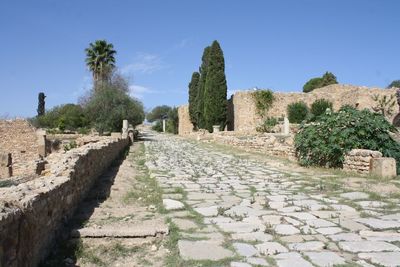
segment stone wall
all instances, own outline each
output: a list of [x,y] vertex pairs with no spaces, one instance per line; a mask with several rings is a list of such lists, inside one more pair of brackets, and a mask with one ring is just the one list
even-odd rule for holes
[[[375,95],[385,96],[395,95],[397,89],[390,89],[372,88],[349,85],[336,84],[320,88],[308,93],[284,93],[274,92],[275,99],[272,108],[264,115],[274,117],[280,117],[287,116],[287,106],[293,102],[302,101],[306,103],[309,107],[317,99],[325,98],[333,103],[333,109],[337,110],[344,105],[348,105],[357,106],[358,109],[370,108],[376,104],[372,97]],[[261,123],[261,118],[256,114],[256,110],[252,96],[252,91],[241,91],[243,92],[238,92],[233,95],[234,129],[235,131],[246,132],[255,132],[255,128]],[[393,107],[394,114],[388,117],[388,119],[391,123],[399,109],[397,102],[394,108]]]
[[17,119],[15,120],[0,120],[0,153],[12,153],[12,166],[14,175],[18,175],[27,174],[28,171],[34,172],[35,161],[39,160],[39,142],[36,130],[26,119]]
[[178,114],[179,122],[178,131],[179,135],[186,135],[190,134],[193,130],[193,126],[190,120],[189,113],[188,105],[183,105],[178,108]]
[[370,173],[370,168],[371,160],[374,158],[380,158],[382,157],[382,153],[378,151],[375,151],[363,149],[354,149],[345,155],[345,160],[343,164],[343,170],[347,171],[358,172],[356,173],[366,174]]
[[45,175],[33,180],[19,185],[6,188],[0,188],[0,266],[18,267],[35,266],[50,252],[55,238],[59,233],[63,225],[72,214],[77,206],[90,189],[96,179],[121,153],[129,143],[129,139],[119,139],[110,138],[95,143],[91,143],[64,153],[55,155],[49,161],[49,165]]

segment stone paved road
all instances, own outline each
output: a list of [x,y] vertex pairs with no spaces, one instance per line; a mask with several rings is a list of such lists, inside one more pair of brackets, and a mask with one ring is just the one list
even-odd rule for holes
[[285,162],[273,160],[261,161],[245,155],[215,147],[166,135],[154,135],[151,141],[146,142],[146,163],[151,175],[157,179],[163,190],[163,201],[171,219],[171,225],[178,227],[176,245],[182,266],[292,266],[400,266],[400,209],[398,193],[384,196],[369,192],[369,185],[361,182],[365,179],[355,178],[347,179],[341,175],[298,168],[289,169]]

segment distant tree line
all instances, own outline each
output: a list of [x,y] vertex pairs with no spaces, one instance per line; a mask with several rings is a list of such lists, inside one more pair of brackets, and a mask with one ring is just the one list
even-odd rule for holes
[[115,51],[112,44],[104,40],[97,40],[86,49],[86,64],[88,68],[92,73],[93,79],[93,88],[85,95],[81,97],[78,104],[66,104],[55,107],[46,112],[44,109],[44,93],[39,94],[38,116],[32,120],[37,127],[52,128],[57,128],[62,131],[67,130],[84,130],[90,128],[94,128],[101,133],[106,132],[121,131],[122,126],[122,122],[125,118],[134,126],[143,122],[145,116],[143,105],[140,101],[134,98],[129,95],[129,81],[117,72],[115,64]]
[[190,119],[195,129],[206,129],[211,132],[213,125],[219,125],[221,130],[225,127],[227,116],[227,85],[225,73],[225,65],[223,52],[218,42],[214,41],[211,46],[205,47],[202,58],[202,63],[198,72],[193,72],[189,86],[189,113]]
[[166,121],[166,132],[174,134],[178,134],[179,119],[178,116],[178,108],[176,107],[172,107],[165,105],[161,105],[163,106],[157,106],[150,111],[150,112],[146,114],[146,118],[148,122],[154,122],[152,129],[156,131],[161,132],[163,131],[162,120],[165,119]]

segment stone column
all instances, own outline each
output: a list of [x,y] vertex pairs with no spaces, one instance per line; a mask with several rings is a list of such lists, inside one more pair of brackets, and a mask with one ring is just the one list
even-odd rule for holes
[[220,126],[218,125],[213,125],[213,133],[217,133],[220,132]]
[[284,117],[283,131],[282,133],[286,135],[289,135],[290,132],[289,121],[287,117]]
[[0,178],[7,178],[12,176],[12,157],[11,153],[0,153]]
[[128,124],[128,120],[123,120],[122,134],[122,138],[127,138],[128,136],[128,129],[129,125]]
[[162,122],[163,132],[166,132],[166,119],[163,119]]
[[46,131],[42,130],[38,130],[36,131],[38,146],[38,152],[39,156],[43,158],[47,156],[46,149]]

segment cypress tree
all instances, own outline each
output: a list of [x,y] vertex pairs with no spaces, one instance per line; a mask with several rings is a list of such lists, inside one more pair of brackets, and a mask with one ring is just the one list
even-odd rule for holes
[[206,127],[211,133],[213,125],[219,125],[221,130],[223,129],[226,123],[227,109],[227,86],[225,72],[225,66],[223,52],[218,42],[214,41],[211,46],[209,54],[209,59],[204,94],[204,114]]
[[192,123],[195,130],[197,127],[197,117],[196,113],[197,105],[197,96],[199,83],[200,79],[200,75],[199,72],[193,72],[191,80],[188,87],[189,87],[189,112],[190,120]]
[[200,79],[197,92],[197,107],[196,111],[197,119],[197,124],[198,128],[205,129],[206,125],[204,114],[204,96],[206,81],[207,80],[208,66],[209,56],[211,47],[209,46],[204,49],[204,50],[202,58],[202,63],[199,71],[200,73]]
[[38,95],[38,105],[37,112],[38,116],[43,116],[45,113],[45,97],[46,97],[44,93],[42,92],[41,91]]

